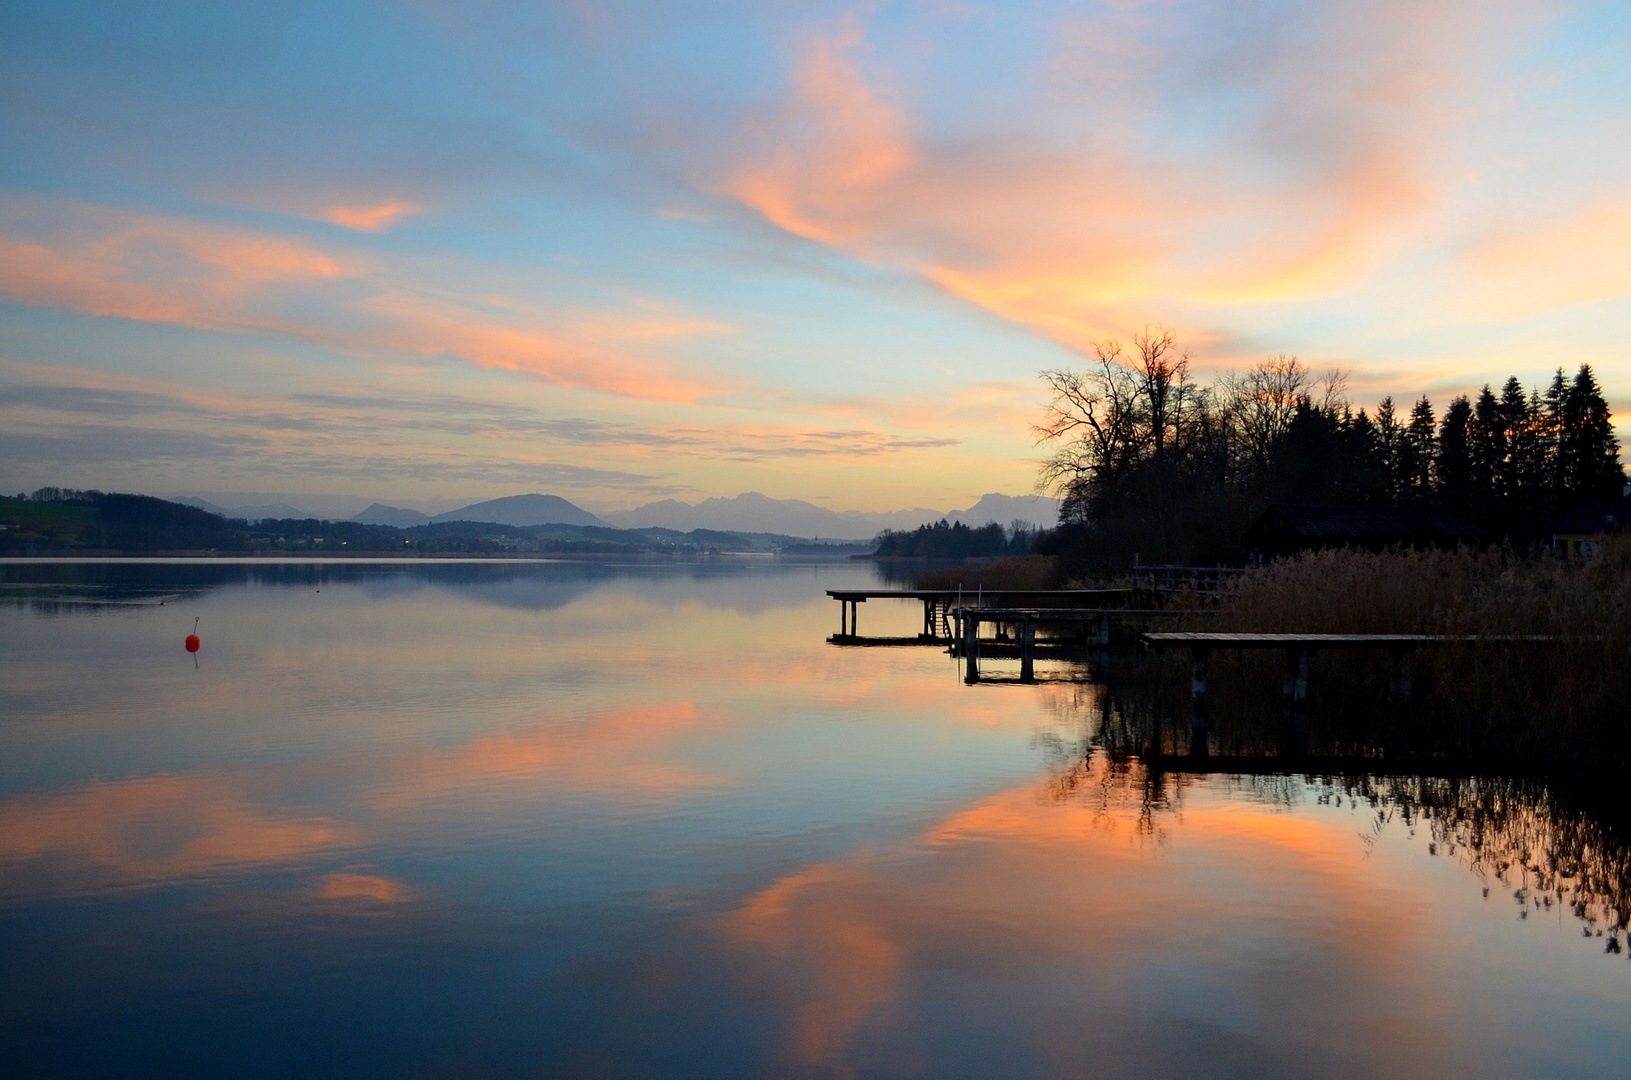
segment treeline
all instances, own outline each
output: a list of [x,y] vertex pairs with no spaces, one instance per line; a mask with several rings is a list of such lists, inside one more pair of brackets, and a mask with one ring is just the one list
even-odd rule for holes
[[1191,380],[1188,361],[1169,332],[1137,335],[1130,353],[1114,340],[1099,344],[1089,369],[1044,372],[1051,400],[1037,437],[1054,446],[1040,478],[1063,496],[1060,534],[1049,541],[1052,550],[1074,561],[1103,567],[1130,564],[1136,552],[1147,562],[1207,564],[1240,560],[1244,529],[1272,502],[1375,508],[1435,508],[1470,519],[1492,537],[1524,541],[1542,537],[1560,515],[1583,504],[1621,498],[1625,481],[1608,406],[1589,365],[1581,365],[1571,379],[1561,368],[1545,387],[1526,390],[1518,378],[1448,402],[1440,416],[1425,394],[1406,410],[1385,398],[1374,411],[1350,406],[1340,372],[1318,376],[1294,357],[1277,357],[1203,387]]
[[886,530],[877,536],[874,555],[888,557],[933,558],[964,558],[1027,554],[1032,550],[1038,534],[1024,523],[1016,522],[1008,529],[994,522],[974,529],[962,523],[949,523],[943,519],[936,523],[923,525],[914,530]]
[[524,527],[469,521],[438,522],[408,528],[321,519],[228,519],[201,509],[148,496],[46,487],[14,498],[0,498],[0,550],[17,553],[90,551],[137,552],[173,551],[458,554],[542,553],[551,554],[641,554],[713,549],[744,550],[753,541],[735,534],[708,532],[654,536],[608,528],[558,525]]

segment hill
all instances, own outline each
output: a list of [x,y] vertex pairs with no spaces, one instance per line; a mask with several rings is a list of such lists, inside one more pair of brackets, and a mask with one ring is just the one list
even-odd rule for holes
[[401,528],[405,528],[430,522],[431,516],[415,510],[385,505],[376,502],[348,520],[363,524],[389,525]]
[[607,526],[607,522],[558,496],[535,493],[500,498],[477,503],[430,518],[433,523],[460,521],[487,522],[520,527],[559,524],[586,526]]

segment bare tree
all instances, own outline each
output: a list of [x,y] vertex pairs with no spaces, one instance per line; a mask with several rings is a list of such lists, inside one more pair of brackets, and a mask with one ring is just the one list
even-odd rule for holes
[[1225,395],[1229,420],[1250,468],[1260,473],[1268,469],[1272,451],[1289,430],[1298,407],[1310,403],[1313,380],[1310,369],[1295,357],[1282,354],[1259,362],[1243,372],[1225,374],[1219,379]]
[[1069,520],[1085,521],[1095,491],[1130,471],[1139,456],[1142,426],[1139,383],[1133,371],[1123,363],[1122,345],[1113,339],[1095,344],[1095,363],[1086,370],[1054,369],[1040,373],[1050,395],[1043,420],[1032,429],[1038,441],[1058,444],[1041,465],[1038,489],[1059,491],[1064,499],[1063,516]]
[[1208,396],[1190,380],[1188,356],[1179,349],[1172,331],[1147,329],[1133,338],[1134,355],[1128,355],[1120,341],[1111,338],[1094,345],[1094,363],[1085,371],[1054,369],[1040,374],[1051,393],[1043,421],[1033,429],[1038,441],[1058,444],[1042,465],[1038,487],[1063,494],[1065,520],[1086,521],[1095,503],[1105,492],[1118,490],[1136,471],[1151,464],[1157,468],[1149,490],[1160,507],[1172,459],[1183,452],[1204,416]]

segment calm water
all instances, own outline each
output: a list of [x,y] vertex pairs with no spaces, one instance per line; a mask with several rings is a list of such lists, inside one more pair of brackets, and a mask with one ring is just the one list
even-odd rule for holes
[[[1159,776],[1093,749],[1111,711],[1095,685],[963,686],[951,659],[931,649],[841,649],[824,644],[839,615],[822,590],[871,583],[867,568],[759,563],[694,565],[438,564],[0,566],[0,1071],[9,1076],[970,1076],[1623,1077],[1631,1073],[1631,968],[1607,913],[1627,863],[1599,822],[1557,811],[1533,785]],[[860,610],[863,633],[915,633],[919,609],[873,602]],[[196,663],[181,647],[197,615],[204,644]]]

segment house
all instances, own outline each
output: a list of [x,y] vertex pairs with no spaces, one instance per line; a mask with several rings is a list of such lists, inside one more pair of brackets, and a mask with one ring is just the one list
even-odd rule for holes
[[1445,547],[1484,539],[1477,527],[1442,511],[1381,509],[1279,504],[1270,507],[1246,532],[1246,545],[1261,557],[1290,554],[1298,551],[1337,547],[1356,547],[1380,551],[1392,547]]
[[1562,515],[1554,525],[1552,533],[1552,547],[1554,551],[1572,558],[1591,558],[1598,554],[1600,543],[1607,535],[1624,532],[1631,523],[1631,499],[1592,502],[1578,506]]

